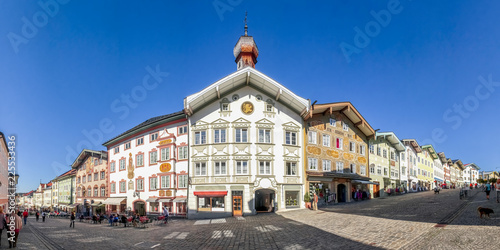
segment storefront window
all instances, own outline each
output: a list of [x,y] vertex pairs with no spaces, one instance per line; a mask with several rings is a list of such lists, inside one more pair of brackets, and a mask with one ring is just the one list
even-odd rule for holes
[[198,200],[198,211],[224,211],[225,204],[224,197],[199,197]]
[[159,212],[159,203],[157,202],[150,202],[150,212]]
[[285,191],[285,195],[286,207],[287,208],[299,207],[300,200],[299,199],[299,191]]

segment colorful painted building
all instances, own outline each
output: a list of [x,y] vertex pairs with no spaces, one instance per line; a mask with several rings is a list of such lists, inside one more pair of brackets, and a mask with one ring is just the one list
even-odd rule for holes
[[305,130],[307,135],[304,139],[305,145],[305,156],[304,167],[306,179],[306,192],[315,193],[319,196],[319,205],[343,202],[350,202],[354,199],[359,200],[369,198],[374,189],[378,191],[379,183],[370,182],[368,170],[368,138],[373,137],[375,133],[373,129],[354,106],[349,102],[334,103],[313,105],[309,114],[305,119]]
[[470,185],[471,183],[474,187],[477,182],[478,177],[479,179],[479,170],[480,168],[474,163],[468,163],[470,164],[465,164],[464,167],[465,168],[463,172],[464,172],[463,179],[464,177],[464,184],[466,185]]
[[58,207],[60,211],[70,212],[72,210],[68,207],[75,202],[76,194],[76,169],[71,169],[57,177],[55,180],[58,184]]
[[400,167],[400,153],[405,151],[405,146],[393,132],[376,132],[375,137],[369,141],[369,150],[370,154],[369,158],[370,176],[374,182],[380,183],[380,190],[376,190],[372,191],[373,197],[379,197],[391,194],[400,188],[404,188],[401,184],[399,177],[401,172]]
[[430,165],[432,169],[431,175],[432,179],[431,185],[430,188],[432,189],[436,187],[436,186],[441,187],[444,182],[444,170],[440,159],[433,146],[429,144],[427,145],[422,146],[422,150],[426,150],[429,152],[429,156],[432,158],[431,161]]
[[430,145],[425,146],[427,147],[422,146],[422,152],[417,154],[418,171],[418,175],[419,185],[421,187],[425,190],[431,190],[434,186],[434,177],[433,170],[434,158],[437,158],[437,154],[431,149]]
[[108,149],[109,159],[108,171],[109,175],[109,198],[105,201],[107,213],[125,213],[136,212],[141,215],[162,213],[162,207],[166,205],[172,216],[186,216],[187,208],[186,204],[188,183],[188,125],[185,113],[181,111],[175,113],[151,118],[103,144]]
[[97,151],[86,149],[84,148],[72,164],[72,168],[76,170],[76,197],[75,202],[70,208],[76,207],[76,213],[86,216],[90,216],[96,214],[104,213],[104,200],[108,197],[107,188],[108,183],[107,172],[108,155],[106,151]]
[[405,147],[405,153],[406,163],[408,170],[408,192],[417,192],[419,188],[418,170],[418,166],[417,162],[418,154],[422,152],[421,147],[415,139],[405,139],[401,141]]

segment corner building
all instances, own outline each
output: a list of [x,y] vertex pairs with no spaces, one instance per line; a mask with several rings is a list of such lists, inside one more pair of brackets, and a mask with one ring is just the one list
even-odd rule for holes
[[304,116],[308,114],[310,101],[300,97],[269,77],[254,69],[258,54],[258,49],[252,37],[245,33],[238,41],[234,49],[238,70],[205,88],[199,92],[186,97],[184,101],[184,110],[188,117],[190,140],[189,176],[190,180],[188,196],[188,218],[193,219],[248,215],[260,212],[272,212],[278,210],[303,207],[303,172],[302,167],[303,143],[301,134]]

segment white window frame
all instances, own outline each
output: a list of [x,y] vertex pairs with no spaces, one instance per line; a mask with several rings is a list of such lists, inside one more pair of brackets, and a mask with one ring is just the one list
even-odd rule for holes
[[261,143],[272,143],[272,130],[270,129],[258,129],[258,142]]
[[170,148],[168,147],[164,147],[166,148],[161,148],[160,150],[161,160],[159,161],[166,161],[170,159]]
[[226,161],[215,161],[214,164],[214,175],[227,175],[227,165]]
[[120,166],[120,170],[125,170],[126,168],[126,163],[125,159],[121,159],[119,160]]
[[207,163],[205,162],[197,162],[194,164],[195,172],[195,176],[206,176],[207,174]]
[[203,131],[195,131],[194,136],[194,144],[197,145],[201,145],[206,144],[206,139],[207,135],[206,130],[201,130]]
[[366,166],[362,165],[360,167],[360,175],[366,176]]
[[329,118],[329,122],[331,126],[335,127],[336,125],[336,120],[333,118]]
[[286,167],[285,172],[287,176],[296,176],[297,174],[297,163],[295,162],[286,162],[285,167]]
[[343,138],[337,137],[336,139],[336,143],[335,147],[338,149],[342,150],[343,148]]
[[115,162],[111,162],[110,165],[110,172],[115,172],[116,171],[115,166]]
[[119,146],[118,146],[114,148],[114,153],[116,153],[114,154],[119,153]]
[[227,141],[227,133],[226,129],[214,129],[214,143],[226,143]]
[[244,175],[248,174],[248,161],[241,160],[243,161],[236,161],[235,164],[235,171],[236,175]]
[[158,132],[154,133],[150,135],[150,140],[151,142],[157,140],[158,138]]
[[356,144],[354,142],[350,141],[349,142],[349,151],[353,153],[356,151]]
[[247,143],[248,141],[248,132],[249,132],[248,128],[236,128],[235,131],[235,142],[238,143]]
[[308,169],[311,170],[318,170],[318,159],[316,158],[308,158]]
[[136,146],[144,144],[144,139],[142,136],[141,138],[137,138],[136,141]]
[[172,176],[168,175],[162,175],[160,178],[160,188],[163,189],[167,189],[171,187],[170,182],[170,177]]
[[142,154],[138,154],[136,160],[136,166],[144,166],[144,155]]
[[188,157],[188,146],[181,146],[183,147],[179,147],[179,160],[187,159]]
[[323,134],[322,136],[322,140],[323,146],[330,147],[330,135],[327,134]]
[[343,173],[344,171],[344,164],[343,162],[337,161],[336,164],[336,171],[339,173]]
[[317,132],[315,131],[308,131],[308,143],[311,144],[317,144]]
[[349,126],[346,122],[342,122],[342,126],[344,131],[349,131]]
[[136,179],[136,190],[140,191],[144,191],[144,179]]
[[352,174],[356,174],[357,170],[356,172],[356,164],[351,163],[350,166],[350,173]]
[[259,161],[259,175],[271,175],[272,173],[271,165],[271,161]]
[[297,145],[297,132],[290,131],[286,131],[285,134],[285,144],[290,145]]
[[157,177],[153,177],[149,179],[149,189],[152,190],[157,190],[158,187],[157,183],[158,185],[158,181]]
[[332,171],[331,170],[331,160],[322,160],[323,171],[328,172]]
[[156,164],[158,160],[158,159],[157,155],[158,151],[152,151],[150,152],[149,153],[149,160],[150,164]]
[[188,182],[188,175],[179,175],[178,178],[178,188],[187,188]]

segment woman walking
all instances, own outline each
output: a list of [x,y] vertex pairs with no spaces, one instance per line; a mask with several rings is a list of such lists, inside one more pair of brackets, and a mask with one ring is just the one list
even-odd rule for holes
[[491,187],[490,183],[487,183],[485,187],[485,189],[487,200],[489,200],[490,190],[491,192]]

